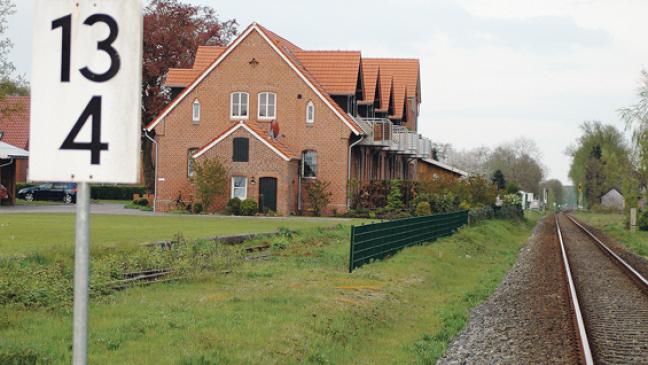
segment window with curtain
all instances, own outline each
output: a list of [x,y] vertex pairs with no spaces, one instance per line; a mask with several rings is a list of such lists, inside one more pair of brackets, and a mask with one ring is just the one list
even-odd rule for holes
[[259,104],[258,105],[258,119],[274,119],[276,116],[276,94],[271,92],[263,92],[259,93],[258,100]]
[[244,201],[247,197],[247,177],[235,176],[232,179],[232,187],[231,198],[238,198]]
[[307,178],[317,178],[317,153],[314,151],[304,151],[302,157],[302,177]]
[[249,97],[248,93],[242,92],[235,92],[231,94],[231,117],[233,118],[246,119],[248,116],[248,107]]

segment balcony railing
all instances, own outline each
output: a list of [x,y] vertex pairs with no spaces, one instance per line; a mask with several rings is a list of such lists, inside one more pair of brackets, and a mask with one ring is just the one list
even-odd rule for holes
[[419,135],[418,144],[417,157],[424,158],[431,158],[432,154],[432,142],[430,139],[420,136]]
[[363,118],[357,117],[356,119],[364,130],[368,135],[363,142],[364,145],[371,145],[384,148],[399,154],[415,155],[421,157],[428,158],[431,154],[431,141],[422,137],[415,132],[409,130],[403,126],[395,125],[388,119],[384,118]]
[[362,118],[362,121],[366,123],[370,132],[370,136],[366,140],[368,144],[386,147],[391,147],[393,139],[392,136],[393,134],[392,129],[393,125],[391,121],[385,118]]
[[406,128],[401,126],[394,126],[394,133],[397,137],[398,141],[398,152],[404,154],[417,154],[418,148],[418,141],[419,137],[416,132],[410,131]]

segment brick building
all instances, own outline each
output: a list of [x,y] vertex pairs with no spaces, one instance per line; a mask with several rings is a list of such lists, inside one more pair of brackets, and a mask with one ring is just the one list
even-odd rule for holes
[[166,109],[146,127],[145,132],[156,136],[156,209],[169,210],[177,200],[192,201],[193,188],[190,181],[194,160],[218,157],[230,171],[228,193],[214,205],[221,209],[230,197],[255,199],[262,208],[285,215],[309,209],[303,186],[316,179],[330,182],[331,201],[326,210],[346,211],[348,185],[351,180],[366,182],[385,179],[416,179],[418,175],[433,175],[437,170],[460,176],[460,172],[445,165],[430,163],[432,142],[417,133],[419,107],[421,100],[419,61],[414,59],[393,59],[363,58],[359,51],[318,51],[304,50],[254,22],[227,47],[199,47],[192,69],[170,69],[165,84],[171,88],[173,99]]
[[[8,96],[0,101],[0,141],[4,142],[24,150],[29,150],[29,133],[30,111],[30,96]],[[27,181],[28,159],[15,160],[15,174],[16,182],[20,183]]]

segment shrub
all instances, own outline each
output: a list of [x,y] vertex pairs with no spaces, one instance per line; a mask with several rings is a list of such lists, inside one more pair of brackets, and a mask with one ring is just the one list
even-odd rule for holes
[[146,190],[144,186],[116,185],[91,185],[91,199],[118,200],[131,200],[134,194],[142,195],[146,193]]
[[230,199],[227,204],[227,208],[226,208],[228,213],[234,215],[240,215],[241,213],[241,200],[237,197],[233,197],[235,198]]
[[323,209],[329,204],[332,193],[328,191],[331,182],[319,180],[313,180],[306,184],[305,187],[310,205],[313,210],[314,216],[320,216]]
[[201,214],[203,211],[203,205],[199,202],[195,202],[192,207],[192,213],[197,214]]
[[403,209],[403,204],[400,183],[398,180],[392,180],[390,183],[391,188],[389,193],[387,197],[387,203],[386,208],[391,211]]
[[250,216],[255,215],[258,211],[258,207],[257,202],[251,199],[246,199],[241,203],[240,208],[240,214],[246,216]]
[[643,231],[648,231],[648,209],[644,209],[645,210],[642,210],[640,216],[639,214],[638,223],[639,229]]
[[224,194],[227,184],[227,172],[225,168],[218,159],[208,158],[200,162],[196,161],[194,164],[194,173],[191,180],[194,185],[195,192],[197,199],[202,205],[204,210],[208,211],[215,197]]
[[141,199],[137,200],[136,204],[140,206],[148,206],[149,204],[149,202],[147,198],[139,198]]
[[506,189],[507,194],[518,194],[518,193],[520,190],[519,186],[517,184],[513,183],[509,183]]
[[415,215],[418,216],[426,216],[431,214],[431,209],[430,204],[426,201],[421,201],[423,202],[419,202],[416,206]]

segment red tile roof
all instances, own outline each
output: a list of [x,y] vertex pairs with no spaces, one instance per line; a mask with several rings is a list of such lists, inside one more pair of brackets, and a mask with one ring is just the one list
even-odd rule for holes
[[[403,117],[404,104],[407,97],[418,97],[420,100],[420,95],[418,95],[419,85],[419,79],[420,69],[419,60],[415,59],[379,58],[365,58],[363,61],[365,65],[379,66],[381,79],[386,76],[393,79],[394,95],[394,117],[399,119]],[[384,89],[383,87],[383,100],[386,99]],[[385,81],[381,81],[381,86],[386,85]],[[385,103],[381,106],[385,109]]]
[[248,122],[240,121],[239,123],[233,124],[224,130],[197,151],[193,156],[201,155],[212,148],[231,133],[240,128],[248,128],[253,132],[253,136],[258,139],[265,142],[275,149],[289,160],[297,158],[295,154],[284,144],[278,140],[270,137],[268,128],[270,124],[266,122],[262,124],[257,122]]
[[362,62],[364,82],[363,88],[364,86],[365,96],[364,101],[368,102],[373,103],[375,98],[376,86],[378,80],[379,72],[379,66],[377,62],[368,62],[363,58]]
[[173,68],[169,69],[165,82],[165,85],[171,87],[185,87],[189,85],[225,51],[226,47],[216,46],[199,46],[196,55],[192,69],[183,69]]
[[[205,70],[215,62],[217,58],[231,47],[237,45],[244,36],[255,29],[264,35],[278,50],[285,59],[294,66],[322,97],[349,126],[356,134],[363,128],[332,99],[330,95],[355,95],[360,69],[363,76],[364,101],[371,103],[376,97],[375,93],[377,80],[380,79],[380,97],[381,111],[387,111],[390,105],[390,95],[393,96],[392,104],[394,113],[393,118],[402,118],[406,97],[416,97],[420,103],[419,60],[412,59],[362,58],[360,51],[306,51],[257,23],[253,23],[226,47],[199,47],[193,69],[170,69],[166,81],[166,86],[193,88],[199,81]],[[187,93],[183,92],[158,115],[146,128],[150,130],[156,126],[159,122]]]
[[266,122],[265,123],[253,122],[248,122],[246,125],[267,142],[279,151],[290,159],[295,159],[298,157],[290,149],[289,147],[284,144],[278,139],[274,139],[270,137],[269,132],[270,124]]
[[292,53],[299,61],[319,82],[327,93],[331,95],[355,95],[356,91],[357,81],[359,76],[361,55],[360,51],[297,51]]
[[329,105],[340,115],[345,119],[348,124],[352,126],[356,133],[359,133],[364,129],[336,103],[325,90],[324,87],[316,78],[299,60],[293,53],[294,52],[301,51],[301,49],[272,32],[257,24],[259,30],[264,33],[267,38],[273,43],[282,45],[282,47],[278,47],[280,52],[294,65],[315,88],[322,96]]
[[0,129],[4,134],[1,140],[4,142],[23,149],[28,150],[29,146],[30,103],[30,96],[8,96],[0,102]]

